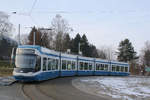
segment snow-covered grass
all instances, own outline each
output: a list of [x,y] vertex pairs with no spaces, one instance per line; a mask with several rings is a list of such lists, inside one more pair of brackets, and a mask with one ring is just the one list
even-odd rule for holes
[[88,86],[86,87],[91,89],[88,90],[96,89],[97,90],[93,92],[96,93],[98,96],[98,94],[110,96],[115,99],[128,100],[150,100],[150,78],[146,77],[91,77],[93,78],[89,77],[91,78],[81,78],[80,81],[82,85],[82,83]]

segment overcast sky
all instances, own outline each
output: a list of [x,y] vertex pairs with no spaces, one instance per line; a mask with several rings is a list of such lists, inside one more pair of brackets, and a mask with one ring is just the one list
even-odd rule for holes
[[[21,24],[21,34],[28,33],[29,29],[23,27],[29,27],[35,25],[39,27],[46,27],[50,26],[51,21],[55,16],[58,13],[62,15],[62,17],[66,19],[74,30],[74,32],[70,34],[75,37],[76,33],[86,34],[88,39],[89,39],[89,42],[95,45],[99,48],[103,46],[110,46],[114,48],[118,47],[120,41],[126,38],[129,38],[135,48],[135,49],[138,53],[144,45],[145,41],[150,40],[150,0],[37,0],[37,2],[36,3],[35,0],[1,0],[0,6],[0,10],[5,12],[9,14],[10,16],[10,20],[14,25],[16,28],[16,32],[14,33],[17,33],[17,28],[18,24]],[[13,10],[14,11],[18,13],[16,15],[12,14]],[[30,11],[31,13],[31,17],[27,15]],[[33,8],[33,6],[34,2],[35,2],[35,4]],[[32,7],[33,9],[31,10]]]

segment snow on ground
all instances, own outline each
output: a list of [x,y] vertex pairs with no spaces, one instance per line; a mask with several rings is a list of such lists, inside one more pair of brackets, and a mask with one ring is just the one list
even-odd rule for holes
[[112,97],[110,98],[125,100],[150,100],[150,76],[149,78],[147,77],[88,77],[90,78],[84,77],[86,78],[81,78],[77,81],[80,81],[81,84],[77,86],[78,88],[82,89],[83,87],[90,88],[85,90],[86,91],[92,91],[98,95],[104,95]]
[[3,85],[3,86],[7,86],[13,84],[16,80],[11,76],[7,76],[9,77],[0,77],[0,86]]

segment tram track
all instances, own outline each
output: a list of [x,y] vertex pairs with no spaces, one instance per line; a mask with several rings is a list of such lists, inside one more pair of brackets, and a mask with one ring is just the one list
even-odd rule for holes
[[37,88],[36,84],[23,84],[22,87],[22,91],[24,95],[27,100],[43,100],[41,99],[46,100],[54,100],[49,96],[47,95],[39,89]]
[[33,100],[32,99],[29,95],[28,96],[25,90],[24,89],[24,85],[25,87],[24,83],[21,87],[22,92],[24,97],[29,100]]
[[109,100],[109,99],[93,95],[89,94],[79,90],[80,89],[75,88],[72,84],[72,79],[74,79],[74,77],[69,77],[65,78],[60,78],[52,80],[48,80],[43,82],[37,83],[28,83],[22,84],[22,91],[26,99],[27,100]]

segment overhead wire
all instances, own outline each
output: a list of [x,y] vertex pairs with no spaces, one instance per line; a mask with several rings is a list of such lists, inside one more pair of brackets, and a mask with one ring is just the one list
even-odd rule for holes
[[33,18],[32,13],[36,13],[40,14],[38,13],[47,14],[52,14],[56,13],[65,14],[76,14],[74,13],[78,14],[83,13],[81,14],[85,13],[83,14],[90,14],[88,13],[93,14],[91,13],[96,14],[94,13],[99,14],[97,13],[101,14],[99,13],[104,14],[111,14],[126,13],[134,13],[138,12],[134,10],[122,11],[114,11],[110,10],[109,12],[109,10],[97,11],[62,11],[64,10],[56,11],[41,11],[33,12],[34,9],[36,4],[37,4],[37,0],[34,0],[32,5],[31,8],[28,13],[20,13],[19,15],[29,16],[29,17],[34,24],[38,26],[39,25],[35,19]]
[[34,0],[33,4],[30,10],[28,16],[29,14],[29,17],[36,26],[38,26],[38,24],[34,19],[32,16],[32,12],[37,2],[37,0]]
[[30,16],[37,2],[37,0],[34,0],[33,4],[29,12]]

